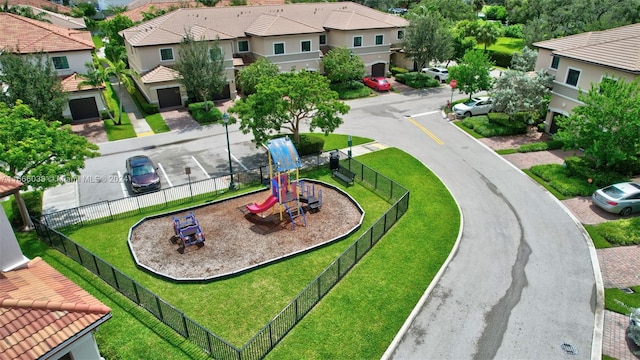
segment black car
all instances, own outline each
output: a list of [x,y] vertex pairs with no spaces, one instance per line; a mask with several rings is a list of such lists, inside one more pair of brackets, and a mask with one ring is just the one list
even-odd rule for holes
[[157,169],[149,157],[141,155],[131,157],[126,160],[126,180],[130,183],[132,191],[135,193],[139,193],[148,191],[157,190],[161,188],[160,178],[156,171]]

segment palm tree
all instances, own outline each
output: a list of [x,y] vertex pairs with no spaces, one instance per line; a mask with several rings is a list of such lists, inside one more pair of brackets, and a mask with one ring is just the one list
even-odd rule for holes
[[132,76],[139,76],[134,70],[127,68],[126,64],[123,60],[119,60],[115,62],[105,58],[99,60],[104,63],[105,67],[105,72],[107,77],[115,76],[118,80],[119,111],[118,116],[117,122],[113,122],[117,125],[121,125],[121,120],[123,108],[122,93],[122,85],[125,84],[125,91],[131,91],[133,88],[133,83]]
[[[75,77],[83,80],[78,83],[78,90],[84,86],[90,86],[96,88],[102,87],[105,82],[109,81],[110,74],[101,66],[92,62],[86,62],[85,65],[87,72],[86,74],[77,73]],[[113,116],[104,96],[103,90],[100,90],[100,96],[103,103],[107,108],[107,111],[111,120],[114,121]]]

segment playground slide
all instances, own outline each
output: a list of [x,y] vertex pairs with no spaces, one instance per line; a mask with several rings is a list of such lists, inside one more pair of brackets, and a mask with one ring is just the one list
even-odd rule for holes
[[259,205],[257,204],[247,205],[247,208],[251,213],[256,214],[261,213],[267,210],[276,204],[278,201],[277,197],[270,195],[263,203]]

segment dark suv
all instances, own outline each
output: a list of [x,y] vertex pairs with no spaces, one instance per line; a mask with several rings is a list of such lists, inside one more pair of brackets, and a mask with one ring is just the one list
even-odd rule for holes
[[160,178],[156,171],[157,169],[149,157],[141,155],[131,157],[126,160],[126,172],[127,170],[126,179],[130,184],[133,192],[138,193],[160,189],[161,185]]

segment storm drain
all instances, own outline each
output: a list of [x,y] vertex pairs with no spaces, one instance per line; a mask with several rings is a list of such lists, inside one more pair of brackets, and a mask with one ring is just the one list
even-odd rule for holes
[[571,344],[567,343],[563,343],[561,346],[561,348],[566,354],[573,355],[577,355],[578,353],[578,351],[576,347],[575,347]]
[[632,294],[635,292],[630,288],[621,288],[620,290],[625,293],[628,294]]

